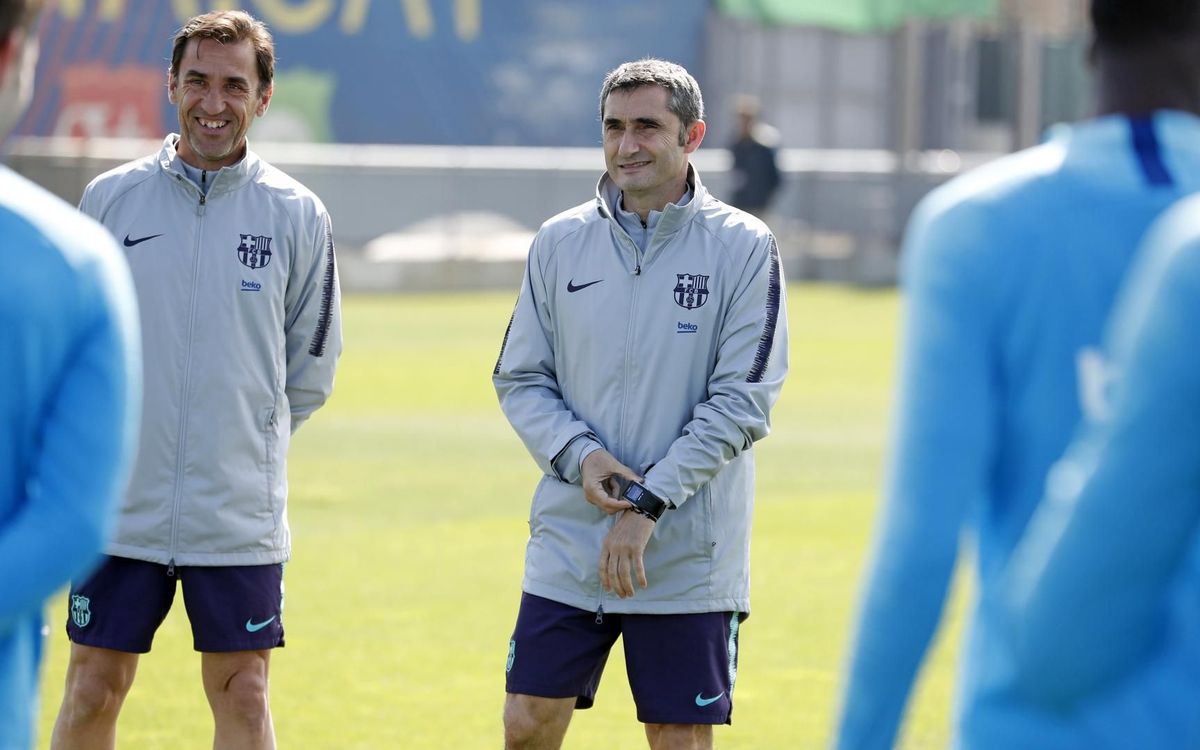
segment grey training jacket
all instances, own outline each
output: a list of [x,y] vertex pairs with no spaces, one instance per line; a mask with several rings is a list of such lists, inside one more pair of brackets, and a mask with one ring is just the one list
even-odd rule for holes
[[341,346],[340,301],[330,219],[320,200],[303,186],[250,152],[237,164],[207,175],[212,184],[206,196],[174,166],[177,135],[170,135],[157,155],[123,165],[96,178],[86,189],[80,208],[103,223],[123,245],[132,271],[141,314],[144,360],[144,403],[139,451],[109,554],[167,564],[190,565],[255,565],[281,562],[289,558],[286,458],[290,434],[328,399]]
[[[587,610],[659,614],[749,610],[749,557],[754,475],[753,443],[768,434],[769,414],[788,369],[785,289],[775,240],[761,220],[710,197],[693,169],[688,172],[694,198],[683,206],[668,205],[643,253],[612,216],[618,192],[606,175],[599,182],[596,199],[546,221],[532,243],[525,278],[493,377],[502,409],[544,474],[533,495],[523,591]],[[649,587],[625,601],[601,591],[597,570],[602,542],[615,520],[583,499],[578,458],[597,443],[645,478],[648,489],[677,506],[658,521],[644,557]]]

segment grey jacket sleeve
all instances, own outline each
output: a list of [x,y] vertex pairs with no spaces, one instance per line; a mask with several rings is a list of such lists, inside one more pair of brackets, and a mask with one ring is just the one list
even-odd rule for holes
[[78,208],[81,212],[98,221],[102,220],[96,186],[97,182],[94,178],[84,189]]
[[292,432],[327,400],[332,390],[336,365],[342,346],[340,295],[330,217],[322,209],[317,216],[317,224],[306,246],[298,247],[289,279],[285,302],[285,320],[287,371],[285,388],[290,410]]
[[788,369],[788,348],[786,292],[775,238],[764,234],[736,288],[721,326],[717,359],[708,381],[708,398],[695,407],[692,417],[662,459],[647,472],[645,485],[653,493],[679,506],[693,495],[728,463],[769,432],[769,413],[778,396]]
[[545,239],[540,233],[533,242],[521,290],[493,374],[493,381],[503,412],[542,471],[565,482],[577,484],[580,480],[579,462],[599,443],[590,427],[576,417],[565,402],[557,377],[553,325],[547,305],[547,295],[540,259]]

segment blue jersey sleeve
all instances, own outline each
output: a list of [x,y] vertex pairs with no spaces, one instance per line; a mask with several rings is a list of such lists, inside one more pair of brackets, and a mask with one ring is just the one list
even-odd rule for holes
[[1065,709],[1144,663],[1164,629],[1169,590],[1200,532],[1200,364],[1191,345],[1200,323],[1200,199],[1185,199],[1165,216],[1147,238],[1141,260],[1115,316],[1109,348],[1118,377],[1110,415],[1085,425],[1080,437],[1050,476],[1046,499],[1014,555],[1006,576],[1007,596],[1015,636],[1022,688],[1035,700],[1053,709]]
[[890,469],[859,610],[835,741],[838,749],[892,748],[917,671],[939,622],[958,554],[960,534],[970,505],[984,492],[993,441],[996,398],[990,342],[993,325],[996,272],[990,259],[990,232],[986,215],[969,205],[941,206],[936,192],[915,213],[905,244],[905,320]]
[[45,599],[72,577],[81,574],[95,561],[109,531],[134,443],[140,399],[140,348],[132,283],[122,258],[106,231],[89,221],[86,226],[93,234],[75,239],[87,252],[67,253],[74,272],[53,290],[61,301],[54,331],[31,331],[29,341],[41,334],[46,342],[63,341],[62,354],[49,369],[25,356],[15,356],[12,366],[30,365],[32,373],[44,373],[37,382],[45,391],[25,475],[16,490],[25,496],[14,504],[14,512],[0,528],[0,570],[21,573],[0,575],[0,632],[27,613],[39,611]]

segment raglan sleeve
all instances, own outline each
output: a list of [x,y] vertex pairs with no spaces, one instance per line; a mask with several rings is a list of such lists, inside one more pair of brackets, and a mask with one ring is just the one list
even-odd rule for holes
[[788,340],[786,290],[775,237],[765,232],[757,237],[721,325],[716,360],[708,380],[708,397],[693,409],[692,416],[664,455],[646,474],[646,488],[678,508],[731,461],[769,433],[771,409],[778,397],[788,370]]
[[1031,699],[1048,708],[1062,711],[1133,671],[1167,636],[1169,591],[1188,554],[1195,553],[1200,525],[1200,367],[1188,343],[1200,328],[1200,250],[1200,226],[1193,217],[1200,203],[1189,201],[1173,211],[1150,237],[1114,316],[1108,348],[1117,373],[1110,412],[1084,424],[1079,437],[1049,476],[1045,497],[1015,552],[1004,579],[1017,656],[1019,684]]
[[110,533],[136,443],[141,397],[140,333],[132,283],[122,257],[106,233],[95,225],[92,242],[106,246],[102,256],[80,274],[78,293],[58,290],[64,300],[78,301],[78,305],[63,303],[61,325],[69,330],[68,356],[53,375],[39,420],[40,425],[31,460],[31,468],[20,490],[27,496],[15,516],[7,519],[0,530],[0,569],[10,574],[0,575],[0,633],[18,616],[34,610],[69,579],[83,574],[94,564]]
[[325,402],[332,392],[337,361],[342,349],[341,300],[331,219],[323,207],[319,207],[310,236],[298,243],[297,256],[291,270],[285,298],[285,326],[287,369],[285,388],[290,410],[292,433]]
[[998,400],[991,345],[995,289],[1001,281],[988,264],[989,218],[968,204],[944,204],[937,194],[927,198],[912,217],[903,248],[904,326],[890,457],[881,510],[877,517],[847,662],[833,746],[842,750],[884,749],[893,747],[916,674],[938,624],[957,559],[961,529],[969,506],[982,501],[991,462]]
[[98,221],[103,221],[101,213],[102,209],[101,189],[99,186],[99,179],[93,179],[85,188],[77,208],[86,215]]
[[501,346],[501,351],[491,377],[502,411],[540,469],[546,474],[568,483],[580,483],[580,461],[601,445],[590,427],[576,416],[565,402],[559,383],[554,343],[554,322],[544,275],[545,256],[551,251],[551,242],[543,227],[532,243],[519,295]]

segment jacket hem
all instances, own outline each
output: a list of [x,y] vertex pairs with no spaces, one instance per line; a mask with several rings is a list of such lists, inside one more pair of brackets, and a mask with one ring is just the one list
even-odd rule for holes
[[[713,612],[736,612],[749,614],[749,597],[721,597],[702,599],[639,600],[637,595],[629,599],[621,599],[612,594],[605,593],[603,600],[604,613],[625,614],[689,614]],[[586,611],[596,611],[601,602],[596,591],[585,593],[572,589],[566,589],[539,581],[533,580],[526,576],[521,589],[526,593],[554,601]]]
[[[217,553],[177,552],[174,556],[175,566],[247,566],[276,564],[286,562],[290,557],[289,550],[267,550],[251,552]],[[145,561],[165,565],[169,564],[172,558],[167,550],[142,548],[130,545],[111,544],[104,550],[107,555]]]

